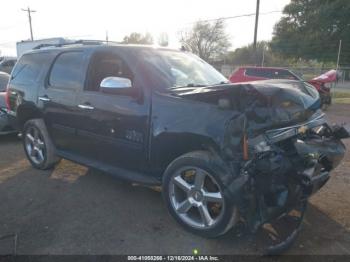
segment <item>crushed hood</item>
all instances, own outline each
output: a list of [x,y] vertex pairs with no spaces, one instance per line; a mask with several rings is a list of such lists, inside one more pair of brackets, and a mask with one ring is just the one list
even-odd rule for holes
[[267,129],[286,126],[307,120],[312,115],[320,108],[320,101],[318,93],[312,86],[299,81],[283,80],[267,80],[265,81],[258,81],[236,84],[230,84],[201,87],[186,87],[173,89],[171,90],[174,95],[193,100],[214,104],[220,107],[224,110],[229,110],[236,111],[240,116],[245,118],[245,127],[247,131],[255,132],[263,129]]

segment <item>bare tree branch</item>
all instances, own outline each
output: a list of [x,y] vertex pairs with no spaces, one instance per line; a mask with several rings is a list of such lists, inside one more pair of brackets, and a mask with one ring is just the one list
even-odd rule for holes
[[208,61],[214,59],[227,52],[228,48],[231,46],[228,35],[225,31],[226,28],[223,20],[218,20],[214,22],[207,22],[200,21],[196,22],[192,28],[186,30],[180,31],[180,40],[181,44],[189,49],[194,53],[198,55],[203,59]]

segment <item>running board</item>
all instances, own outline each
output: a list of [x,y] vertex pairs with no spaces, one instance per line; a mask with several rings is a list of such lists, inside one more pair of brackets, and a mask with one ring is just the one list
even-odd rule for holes
[[95,168],[111,175],[119,179],[120,179],[145,185],[156,186],[161,185],[160,181],[151,175],[148,175],[133,171],[105,164],[98,161],[83,157],[61,150],[57,150],[57,155],[61,157],[85,166]]

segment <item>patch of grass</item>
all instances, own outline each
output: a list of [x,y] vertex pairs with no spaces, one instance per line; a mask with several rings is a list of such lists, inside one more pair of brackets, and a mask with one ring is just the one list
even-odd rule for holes
[[350,97],[345,97],[347,98],[334,98],[332,99],[332,103],[337,104],[350,104]]
[[350,98],[350,92],[342,91],[333,91],[332,93],[332,97],[335,99],[346,98]]

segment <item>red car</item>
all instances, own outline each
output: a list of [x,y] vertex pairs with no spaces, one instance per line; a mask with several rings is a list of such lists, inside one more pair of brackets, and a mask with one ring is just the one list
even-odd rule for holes
[[[289,79],[291,80],[306,81],[289,69],[268,67],[240,67],[231,74],[230,79],[232,83],[253,81],[271,79]],[[320,95],[322,104],[331,105],[331,99],[330,88],[326,87],[325,84],[336,81],[336,70],[330,70],[330,71],[307,82],[315,87],[318,91]]]

